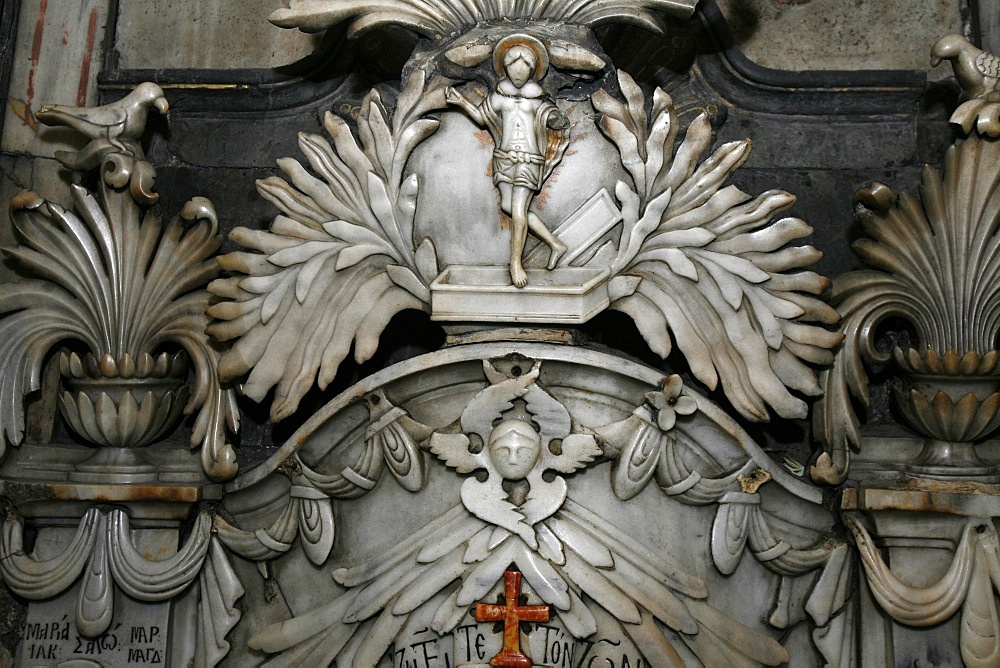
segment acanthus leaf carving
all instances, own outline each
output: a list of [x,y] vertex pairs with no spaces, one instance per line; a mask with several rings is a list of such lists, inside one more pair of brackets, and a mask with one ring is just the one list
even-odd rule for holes
[[486,22],[500,22],[515,19],[528,19],[539,22],[549,20],[591,26],[614,22],[633,23],[655,32],[661,32],[664,24],[656,12],[661,11],[685,17],[694,10],[697,0],[643,0],[638,3],[551,3],[538,0],[526,0],[513,4],[497,0],[475,0],[471,2],[447,0],[436,7],[428,3],[411,0],[394,1],[382,0],[360,3],[343,0],[291,0],[286,8],[277,9],[270,17],[271,22],[282,27],[296,27],[314,33],[350,19],[349,35],[353,37],[373,28],[385,25],[402,26],[429,37],[439,37]]
[[[1000,271],[1000,247],[995,210],[1000,197],[996,171],[979,167],[998,163],[1000,144],[973,136],[947,149],[943,174],[927,165],[922,174],[919,200],[905,192],[898,196],[885,184],[873,183],[855,193],[855,212],[867,235],[853,244],[856,251],[871,268],[837,277],[830,295],[843,317],[841,328],[847,338],[832,366],[821,374],[825,395],[817,402],[813,416],[814,430],[825,449],[811,470],[813,480],[835,485],[846,479],[850,450],[860,447],[860,422],[851,397],[867,407],[869,397],[867,366],[892,364],[911,382],[895,397],[913,429],[928,437],[924,452],[913,465],[952,466],[956,475],[981,475],[991,471],[968,447],[997,428],[997,411],[995,338],[1000,328],[1000,291],[994,278]],[[876,331],[889,318],[901,318],[914,329],[917,339],[908,346],[885,352],[876,347]],[[939,455],[934,443],[951,443],[952,455]],[[950,381],[928,382],[936,376]]]

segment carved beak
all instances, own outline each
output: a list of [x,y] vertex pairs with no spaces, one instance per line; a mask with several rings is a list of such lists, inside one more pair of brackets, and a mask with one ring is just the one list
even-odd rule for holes
[[154,106],[158,109],[161,114],[162,115],[167,113],[169,109],[169,105],[165,97],[158,97],[154,102]]

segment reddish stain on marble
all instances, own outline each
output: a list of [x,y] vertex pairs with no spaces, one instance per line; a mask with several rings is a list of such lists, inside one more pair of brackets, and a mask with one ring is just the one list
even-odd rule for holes
[[94,7],[90,12],[88,24],[86,46],[83,57],[81,66],[77,92],[76,106],[85,106],[87,96],[93,52],[96,39],[97,27],[97,11]]
[[34,95],[34,79],[39,61],[45,25],[45,17],[47,9],[48,0],[41,0],[39,6],[39,12],[33,36],[30,60],[31,65],[29,70],[27,90],[24,102],[25,104],[25,111],[23,119],[24,125],[32,125],[32,123],[27,121],[28,116],[33,119],[33,113],[31,107]]

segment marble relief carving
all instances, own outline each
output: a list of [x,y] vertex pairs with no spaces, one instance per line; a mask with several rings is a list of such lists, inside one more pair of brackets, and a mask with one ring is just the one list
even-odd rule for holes
[[[169,106],[159,86],[147,82],[118,102],[97,109],[47,105],[36,114],[41,123],[68,127],[89,141],[77,152],[58,151],[57,159],[70,170],[99,170],[96,192],[75,184],[72,188],[74,211],[67,210],[30,191],[19,192],[10,205],[20,244],[3,252],[35,279],[7,285],[0,310],[8,314],[1,325],[6,343],[1,359],[3,404],[0,417],[5,439],[15,445],[22,441],[24,426],[22,396],[39,389],[46,356],[54,346],[75,341],[85,346],[80,351],[61,349],[58,365],[67,389],[60,391],[60,409],[69,428],[99,449],[90,464],[97,472],[108,466],[120,466],[122,475],[149,473],[149,469],[126,451],[144,446],[173,428],[181,414],[197,413],[189,444],[200,450],[203,469],[214,480],[233,478],[236,472],[235,454],[226,434],[239,428],[234,392],[218,380],[219,348],[204,336],[209,295],[203,288],[218,271],[213,255],[221,243],[216,212],[209,199],[196,198],[187,203],[176,218],[165,224],[155,204],[159,196],[152,189],[155,172],[139,144],[150,108],[164,114]],[[194,371],[193,387],[188,383],[189,367]]]
[[[416,488],[397,475],[395,482],[419,502],[446,494],[457,502],[419,528],[397,527],[391,555],[344,564],[332,572],[338,593],[330,602],[265,629],[250,639],[251,646],[275,654],[274,665],[337,662],[369,666],[420,627],[428,626],[437,636],[437,650],[458,660],[471,606],[490,599],[513,567],[536,599],[556,611],[555,628],[579,647],[596,634],[626,648],[604,655],[622,660],[630,651],[680,665],[694,659],[710,665],[780,665],[789,655],[773,638],[728,616],[714,602],[705,580],[636,542],[621,528],[595,512],[593,501],[601,496],[627,513],[627,500],[655,479],[662,495],[653,498],[668,518],[671,504],[717,507],[710,545],[720,571],[732,573],[748,547],[757,561],[789,581],[821,571],[810,598],[812,621],[822,635],[843,607],[850,564],[845,545],[820,531],[810,540],[785,535],[760,503],[761,486],[773,476],[776,494],[797,494],[820,513],[819,496],[767,460],[766,456],[708,401],[682,387],[679,376],[663,377],[636,365],[614,373],[626,373],[639,404],[631,409],[620,400],[593,398],[588,377],[623,362],[602,353],[570,353],[550,344],[522,344],[515,354],[483,359],[477,354],[498,349],[493,343],[445,351],[388,369],[362,385],[369,407],[391,403],[387,413],[406,419],[395,442],[422,444],[414,453],[426,469],[426,482]],[[368,414],[369,427],[351,428],[357,414],[351,401],[336,401],[295,437],[303,450],[292,458],[312,457],[325,465],[293,464],[331,498],[347,500],[390,493],[391,477],[377,482],[349,462],[391,461],[390,451],[374,452],[372,434],[387,422],[376,413]],[[702,433],[716,428],[729,447],[704,450]],[[772,616],[772,627],[785,628],[787,611],[779,605]],[[494,653],[500,649],[498,638],[484,640]],[[277,575],[281,588],[297,586]],[[584,476],[587,491],[573,491]],[[378,512],[375,499],[363,513]],[[600,413],[619,419],[604,422]]]
[[[991,437],[1000,423],[996,225],[1000,221],[998,60],[953,34],[931,48],[933,61],[951,60],[964,94],[952,120],[960,134],[939,170],[925,168],[918,197],[875,182],[857,191],[853,208],[865,234],[854,246],[867,268],[830,280],[809,269],[820,257],[807,222],[785,214],[796,198],[779,188],[749,195],[733,184],[750,155],[750,140],[719,142],[707,111],[683,125],[669,93],[616,68],[593,32],[607,22],[662,31],[664,15],[687,16],[695,1],[559,2],[294,0],[271,16],[276,24],[315,32],[346,22],[348,36],[391,26],[421,35],[398,83],[370,89],[355,114],[322,113],[323,134],[299,133],[299,157],[278,160],[282,175],[259,180],[256,191],[278,211],[267,227],[231,229],[235,249],[220,255],[220,215],[208,199],[195,197],[166,222],[142,142],[149,115],[169,110],[163,87],[149,81],[114,103],[92,108],[45,106],[36,117],[80,135],[82,149],[55,155],[77,177],[69,210],[25,190],[10,202],[18,244],[3,250],[24,275],[0,296],[0,433],[13,446],[0,462],[0,491],[7,500],[0,541],[0,577],[23,600],[37,629],[55,605],[73,611],[53,637],[90,644],[85,652],[26,638],[20,662],[126,665],[153,655],[172,665],[503,666],[865,665],[867,650],[915,628],[946,637],[966,665],[995,665],[1000,654],[997,455]],[[305,396],[340,379],[345,360],[370,361],[395,315],[420,310],[449,335],[444,347],[370,373],[317,410]],[[749,424],[811,418],[818,451],[808,466],[781,466],[748,431]],[[302,426],[247,470],[238,471],[234,445],[241,409],[267,411],[272,424],[296,416]],[[580,339],[576,329],[606,309],[626,314],[661,365],[656,368]],[[863,415],[875,373],[888,373],[902,435],[868,431]],[[27,400],[49,404],[48,431],[28,428]],[[135,614],[148,616],[156,633],[136,632]],[[129,647],[118,648],[120,629],[131,621]]]
[[[825,396],[818,402],[812,419],[826,449],[810,472],[815,480],[836,485],[847,477],[850,450],[861,445],[859,421],[850,398],[869,403],[866,365],[889,364],[904,383],[895,390],[896,403],[906,423],[926,439],[920,456],[905,465],[908,470],[933,476],[996,481],[997,469],[981,460],[973,444],[984,440],[1000,425],[996,343],[1000,294],[993,279],[1000,265],[997,219],[1000,149],[990,120],[996,94],[969,72],[969,62],[990,63],[995,57],[980,53],[956,36],[945,37],[933,46],[933,60],[952,57],[967,98],[951,120],[969,136],[955,143],[946,153],[943,174],[926,166],[917,198],[906,192],[897,196],[886,184],[874,182],[856,192],[855,213],[866,234],[853,247],[870,268],[836,278],[830,297],[843,316],[844,348],[824,376]],[[915,341],[886,351],[876,348],[879,325],[891,318],[901,318],[913,329]]]

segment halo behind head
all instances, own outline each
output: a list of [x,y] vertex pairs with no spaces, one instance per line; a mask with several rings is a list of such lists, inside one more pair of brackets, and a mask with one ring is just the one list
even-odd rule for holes
[[493,63],[496,74],[502,77],[505,73],[503,60],[507,52],[515,46],[523,46],[534,52],[536,59],[534,78],[538,80],[544,77],[550,64],[547,50],[543,43],[535,37],[521,33],[517,33],[505,37],[498,42],[493,53]]

